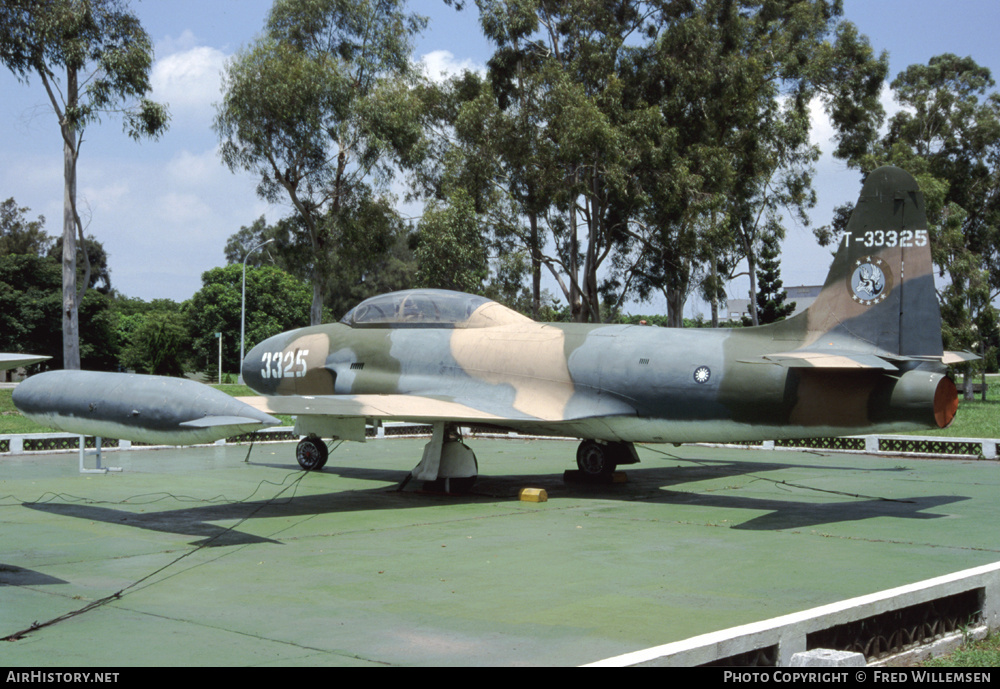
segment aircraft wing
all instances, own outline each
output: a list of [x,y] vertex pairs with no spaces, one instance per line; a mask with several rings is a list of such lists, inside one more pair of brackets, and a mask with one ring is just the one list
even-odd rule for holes
[[581,395],[578,399],[547,415],[535,415],[504,403],[485,404],[480,400],[422,395],[392,394],[360,394],[358,395],[241,397],[237,399],[259,410],[271,414],[299,416],[321,416],[341,418],[369,418],[424,423],[443,421],[458,423],[481,423],[515,427],[568,422],[611,416],[630,416],[638,414],[632,406],[623,401],[605,396],[592,396]]
[[0,370],[22,367],[50,359],[52,357],[26,354],[16,354],[0,353]]
[[423,396],[391,394],[371,394],[365,395],[308,396],[242,397],[237,399],[259,410],[271,414],[294,415],[316,415],[347,418],[351,417],[388,418],[418,422],[431,422],[439,420],[493,422],[504,421],[504,417],[488,413],[464,404]]

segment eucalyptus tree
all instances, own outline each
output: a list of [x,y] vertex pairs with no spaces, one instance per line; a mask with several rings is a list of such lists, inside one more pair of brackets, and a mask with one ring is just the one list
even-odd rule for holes
[[[314,325],[322,320],[324,274],[348,224],[346,219],[376,196],[384,195],[397,165],[412,165],[422,153],[423,137],[419,105],[409,84],[415,74],[410,60],[412,38],[425,26],[425,19],[406,11],[404,0],[277,0],[269,13],[263,34],[235,56],[224,71],[223,100],[217,107],[215,123],[222,158],[232,171],[247,170],[259,176],[257,194],[273,203],[286,197],[300,220],[311,251],[312,306],[309,317]],[[389,213],[389,204],[377,204]]]
[[[962,209],[961,238],[964,247],[983,258],[983,267],[989,271],[989,282],[995,297],[1000,291],[1000,122],[1000,95],[994,90],[995,84],[989,69],[978,65],[973,59],[947,54],[932,58],[927,65],[912,65],[898,75],[891,85],[897,99],[905,108],[890,120],[889,131],[882,143],[888,159],[924,168],[918,171],[934,178],[944,189],[940,210],[945,213],[951,203]],[[948,265],[943,256],[936,262],[943,267]]]
[[[862,170],[885,161],[900,166],[916,175],[927,201],[933,259],[946,283],[940,294],[946,347],[957,349],[977,349],[987,357],[986,345],[996,341],[997,312],[992,304],[1000,294],[1000,98],[990,71],[970,58],[946,54],[931,58],[927,65],[910,65],[890,84],[903,109],[892,118],[880,152],[864,162]],[[971,387],[967,387],[966,396],[971,398]]]
[[[841,2],[818,0],[708,0],[698,3],[664,4],[654,39],[637,57],[631,76],[635,99],[656,104],[662,115],[655,158],[644,169],[644,185],[650,201],[634,228],[647,250],[640,290],[664,290],[674,323],[700,263],[716,266],[718,254],[745,258],[751,282],[755,281],[757,252],[768,235],[784,236],[783,212],[790,212],[804,223],[815,196],[811,188],[812,166],[820,153],[809,141],[811,103],[820,98],[838,131],[835,155],[852,160],[866,152],[883,117],[878,97],[887,62],[885,55],[876,58],[867,41],[850,23],[841,20]],[[713,251],[703,252],[706,238]],[[725,261],[731,271],[736,263]]]
[[457,189],[451,194],[447,205],[442,206],[432,201],[425,210],[421,223],[416,249],[417,265],[417,286],[454,290],[473,293],[481,293],[489,274],[483,235],[471,196],[463,190]]
[[[522,2],[479,0],[482,28],[497,48],[489,63],[493,91],[514,135],[502,155],[511,193],[521,205],[530,223],[525,245],[536,265],[544,265],[557,281],[577,321],[601,321],[601,271],[613,267],[615,255],[625,256],[631,241],[624,228],[639,201],[635,166],[648,142],[647,134],[657,113],[651,108],[627,109],[619,70],[642,36],[657,3],[622,0],[614,2],[529,0]],[[549,241],[545,243],[538,228],[542,222],[549,229]],[[543,244],[553,248],[543,253]]]
[[[77,208],[77,165],[85,127],[112,113],[123,117],[125,133],[137,140],[146,137],[156,138],[167,129],[168,117],[166,108],[144,97],[151,89],[149,77],[153,59],[152,42],[125,0],[6,0],[0,6],[0,59],[24,84],[36,77],[42,84],[58,123],[63,146],[64,192],[62,273],[63,306],[62,310],[63,362],[65,368],[80,369],[79,305],[90,279],[84,231]],[[81,288],[77,288],[77,249],[84,251],[85,270]]]
[[[419,284],[458,287],[502,301],[507,305],[538,317],[541,306],[539,236],[536,208],[522,196],[520,168],[509,161],[523,159],[526,142],[531,140],[533,127],[517,114],[500,109],[492,85],[479,74],[467,71],[449,79],[426,84],[425,99],[431,147],[425,161],[411,178],[416,193],[429,201],[415,233]],[[521,286],[526,275],[531,275],[532,287],[527,296]],[[433,247],[447,240],[462,240],[463,246]],[[460,266],[456,260],[464,256],[467,262]]]
[[838,131],[835,155],[853,160],[867,152],[883,113],[877,100],[887,64],[885,56],[877,57],[853,25],[843,21],[840,0],[707,0],[681,3],[664,0],[569,1],[529,0],[478,0],[484,32],[497,47],[488,67],[498,106],[511,124],[510,145],[500,152],[511,192],[529,221],[542,218],[550,233],[547,242],[532,236],[526,248],[551,247],[541,261],[558,281],[578,320],[599,320],[602,299],[664,291],[675,324],[693,281],[707,274],[717,292],[719,265],[732,275],[737,254],[749,262],[748,272],[754,279],[756,254],[768,233],[783,234],[782,213],[789,210],[802,220],[814,199],[811,186],[812,165],[819,153],[809,140],[809,107],[820,98]]
[[[323,272],[324,316],[338,319],[359,302],[373,295],[412,287],[415,281],[416,261],[406,226],[384,198],[367,198],[349,214],[342,215],[336,238],[338,242],[326,259]],[[316,257],[300,216],[285,217],[270,226],[262,215],[250,225],[242,227],[228,239],[225,249],[226,263],[241,265],[246,257],[248,267],[273,266],[310,285]],[[265,242],[266,246],[247,257],[247,251]]]

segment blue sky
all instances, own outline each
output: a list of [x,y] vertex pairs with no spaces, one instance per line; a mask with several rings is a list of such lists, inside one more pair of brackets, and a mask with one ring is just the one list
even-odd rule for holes
[[[103,242],[109,253],[113,285],[124,294],[148,300],[155,298],[188,299],[201,285],[201,272],[224,263],[223,249],[227,237],[263,214],[270,223],[291,212],[284,206],[270,207],[254,195],[255,180],[247,175],[234,175],[221,163],[211,122],[219,95],[219,73],[227,58],[261,30],[270,0],[147,0],[131,4],[156,45],[153,99],[169,102],[172,118],[170,130],[159,140],[136,143],[122,133],[120,121],[110,120],[87,129],[78,168],[80,203],[90,221],[87,231]],[[970,56],[1000,77],[1000,49],[995,38],[1000,25],[1000,4],[994,0],[845,0],[845,14],[869,39],[877,51],[888,50],[891,62],[890,79],[907,66],[946,52]],[[61,231],[62,197],[62,158],[57,126],[40,83],[20,84],[6,70],[0,73],[0,200],[13,197],[34,216],[45,215],[47,232],[54,235]],[[417,42],[414,59],[424,59],[433,71],[483,67],[492,50],[480,31],[474,5],[459,13],[439,0],[413,2],[414,10],[430,17],[430,26]],[[782,275],[786,285],[822,283],[829,263],[829,252],[816,246],[810,228],[792,226],[784,247]],[[819,201],[813,224],[827,224],[833,207],[857,197],[859,176],[826,155],[820,165],[817,186]],[[665,310],[662,299],[632,309],[652,314]],[[731,298],[745,298],[746,285],[733,285]],[[685,314],[705,309],[692,300]],[[822,143],[825,127],[820,118],[816,129]]]

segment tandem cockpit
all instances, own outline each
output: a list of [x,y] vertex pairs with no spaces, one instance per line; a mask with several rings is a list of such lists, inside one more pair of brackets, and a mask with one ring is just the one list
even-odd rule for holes
[[345,315],[340,322],[353,328],[477,328],[532,321],[528,318],[486,297],[441,289],[411,289],[371,297],[363,301]]

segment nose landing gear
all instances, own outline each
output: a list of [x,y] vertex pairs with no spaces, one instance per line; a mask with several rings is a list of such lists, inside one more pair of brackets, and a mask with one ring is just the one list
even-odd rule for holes
[[327,462],[329,454],[329,449],[322,439],[315,435],[310,435],[300,440],[296,448],[296,459],[301,468],[306,471],[318,471],[322,469]]

